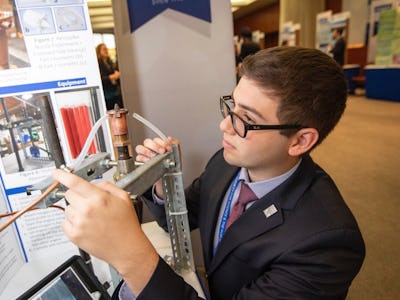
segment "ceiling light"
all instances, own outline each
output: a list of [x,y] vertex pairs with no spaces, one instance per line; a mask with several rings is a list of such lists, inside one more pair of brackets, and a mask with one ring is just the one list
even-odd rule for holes
[[234,6],[245,6],[251,4],[251,3],[257,1],[255,0],[231,0],[231,5]]

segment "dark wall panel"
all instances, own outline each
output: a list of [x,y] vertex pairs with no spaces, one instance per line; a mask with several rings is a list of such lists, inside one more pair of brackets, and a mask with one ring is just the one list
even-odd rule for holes
[[279,2],[266,7],[265,7],[247,15],[240,18],[234,20],[234,33],[235,35],[239,33],[242,27],[249,27],[252,31],[259,30],[266,33],[273,32],[279,32]]

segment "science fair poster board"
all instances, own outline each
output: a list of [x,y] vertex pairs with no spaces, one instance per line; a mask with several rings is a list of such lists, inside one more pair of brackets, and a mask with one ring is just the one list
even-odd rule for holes
[[[51,172],[55,167],[54,157],[50,151],[49,139],[46,133],[47,124],[41,113],[41,108],[38,104],[38,99],[47,99],[52,111],[66,165],[71,165],[79,153],[93,124],[105,113],[105,105],[86,0],[0,0],[0,175],[1,184],[0,203],[0,215],[22,209],[39,195],[41,191],[33,191],[29,196],[25,189],[50,176]],[[26,271],[26,282],[46,271],[47,267],[54,265],[77,253],[78,249],[64,236],[59,223],[65,218],[62,209],[48,208],[28,212],[0,233],[0,298],[5,297],[3,293],[15,274],[21,271],[26,264],[36,263],[38,269]],[[97,135],[88,153],[105,152],[112,152],[112,143],[107,130]],[[0,219],[0,225],[6,221],[8,217]]]
[[280,35],[280,44],[283,45],[285,44],[289,46],[296,46],[297,44],[298,35],[300,31],[301,27],[301,24],[299,23],[294,24],[292,21],[290,21],[283,24],[283,28]]
[[398,6],[399,4],[397,0],[375,0],[370,3],[369,21],[368,44],[368,48],[367,59],[368,63],[375,63],[377,42],[377,37],[380,19],[380,15],[383,11],[390,10]]
[[332,12],[333,11],[329,10],[328,11],[322,12],[316,15],[316,43],[315,47],[320,50],[326,53],[328,53],[327,47],[331,42],[332,38],[331,27]]
[[380,15],[378,32],[377,37],[377,44],[375,64],[378,65],[385,65],[400,64],[400,8],[395,9],[383,11]]

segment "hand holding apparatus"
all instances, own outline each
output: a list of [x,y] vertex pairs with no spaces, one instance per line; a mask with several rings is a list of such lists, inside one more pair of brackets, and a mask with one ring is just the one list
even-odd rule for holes
[[135,276],[139,271],[144,277],[144,285],[148,279],[146,274],[150,276],[158,261],[158,255],[142,230],[130,198],[127,192],[106,181],[94,185],[75,175],[61,170],[55,170],[52,177],[70,189],[64,195],[69,204],[65,211],[66,218],[62,224],[63,229],[68,238],[80,248],[112,265],[120,272],[123,277]]

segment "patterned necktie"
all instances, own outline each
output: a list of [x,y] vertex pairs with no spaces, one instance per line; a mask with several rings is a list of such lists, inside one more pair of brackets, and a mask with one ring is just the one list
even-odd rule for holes
[[244,211],[246,206],[249,202],[254,201],[258,199],[256,195],[254,193],[242,179],[241,187],[238,199],[231,210],[230,215],[227,222],[226,229],[235,221],[239,218],[239,217]]

